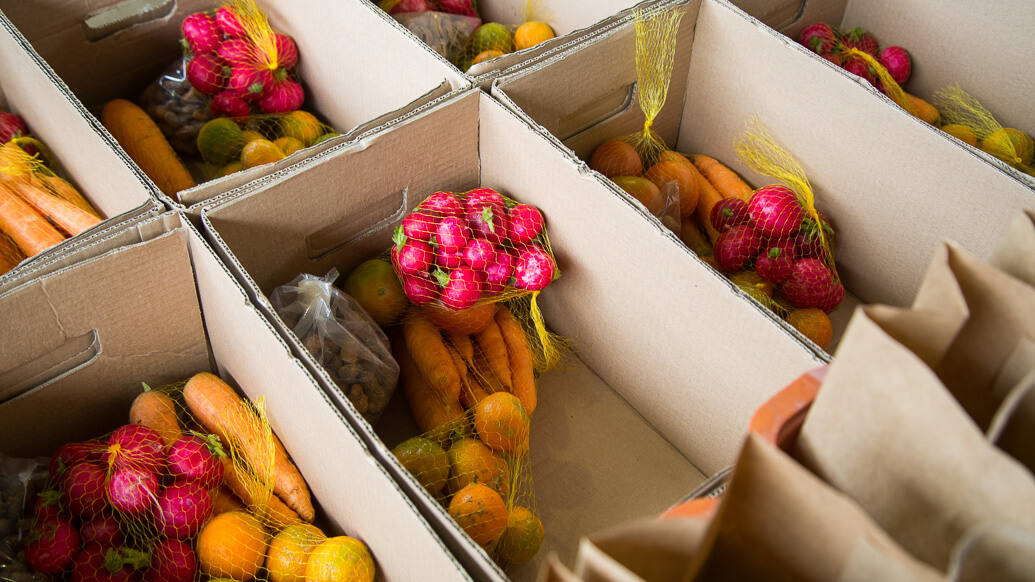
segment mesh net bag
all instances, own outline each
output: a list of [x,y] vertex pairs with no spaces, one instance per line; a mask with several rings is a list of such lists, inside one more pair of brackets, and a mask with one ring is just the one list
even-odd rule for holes
[[0,146],[0,272],[5,272],[16,265],[24,258],[33,256],[70,237],[77,235],[102,221],[100,214],[70,183],[57,175],[53,157],[44,144],[32,138],[20,137]]
[[637,200],[674,232],[679,233],[684,219],[693,215],[700,195],[697,173],[685,157],[669,149],[653,128],[654,121],[665,105],[676,51],[676,37],[684,10],[664,7],[638,8],[634,11],[638,102],[645,118],[642,129],[636,133],[605,141],[595,149],[590,159],[590,167],[607,177]]
[[551,12],[544,7],[541,0],[525,0],[523,20],[519,23],[509,24],[490,22],[480,25],[471,35],[462,50],[450,60],[465,72],[475,64],[490,61],[500,56],[532,47],[555,37],[555,33],[549,23],[552,18]]
[[355,580],[374,580],[375,568],[370,552],[360,541],[347,536],[329,537],[310,523],[316,514],[305,482],[271,428],[261,400],[254,404],[241,398],[217,376],[202,372],[183,384],[146,390],[131,405],[130,423],[94,440],[62,445],[49,461],[50,488],[39,496],[33,510],[33,523],[24,552],[34,572],[53,575],[68,575],[75,581],[141,580],[145,582],[186,582],[221,579],[246,580],[325,579],[330,571],[346,572]]
[[297,77],[298,50],[292,37],[273,31],[265,14],[253,0],[230,0],[214,11],[193,13],[184,18],[181,26],[184,57],[173,64],[145,90],[142,99],[145,109],[154,119],[175,149],[184,155],[200,155],[205,165],[198,171],[204,179],[217,178],[243,169],[277,161],[297,151],[317,144],[338,134],[332,128],[301,108],[305,100],[305,92]]
[[933,104],[939,111],[943,125],[941,129],[965,142],[982,150],[1035,177],[1035,170],[1032,166],[1035,143],[1031,137],[1017,129],[1004,127],[996,119],[993,114],[976,99],[957,85],[941,89],[934,94]]
[[521,298],[491,305],[490,316],[481,328],[469,334],[443,331],[418,310],[406,318],[392,345],[401,367],[400,379],[414,419],[423,433],[400,444],[392,450],[398,459],[445,508],[462,529],[504,567],[528,562],[539,550],[545,531],[537,512],[529,462],[531,416],[537,405],[536,375],[548,367],[535,343],[536,330],[523,324],[515,312],[522,312]]
[[306,274],[300,275],[288,284],[276,288],[271,295],[271,304],[308,350],[327,371],[357,409],[371,424],[375,424],[391,398],[398,380],[399,368],[391,353],[389,342],[382,330],[355,299],[333,286],[339,272],[333,268],[324,278]]

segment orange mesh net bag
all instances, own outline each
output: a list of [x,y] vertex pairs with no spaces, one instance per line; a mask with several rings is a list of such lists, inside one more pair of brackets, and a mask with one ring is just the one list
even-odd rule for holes
[[329,571],[347,572],[350,580],[374,580],[374,562],[363,542],[347,536],[328,537],[311,523],[315,516],[308,486],[269,425],[262,400],[254,404],[238,396],[224,381],[209,373],[199,373],[185,383],[142,392],[129,410],[130,423],[92,441],[62,445],[50,460],[50,488],[38,497],[24,553],[34,572],[51,575],[71,575],[72,580],[83,582],[141,581],[146,582],[192,582],[198,580],[328,580]]

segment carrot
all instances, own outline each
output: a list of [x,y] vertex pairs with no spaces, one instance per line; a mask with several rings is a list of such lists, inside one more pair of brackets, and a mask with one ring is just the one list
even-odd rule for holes
[[27,180],[20,180],[10,184],[12,188],[20,197],[31,205],[41,214],[52,222],[60,229],[71,236],[77,235],[101,222],[100,218],[85,211],[42,188],[35,186]]
[[499,327],[508,352],[509,366],[512,372],[513,386],[512,392],[520,401],[528,414],[532,414],[537,404],[537,392],[534,375],[534,364],[525,333],[520,323],[515,319],[510,310],[504,307],[497,312],[495,319]]
[[[231,511],[245,510],[245,507],[238,497],[224,485],[220,485],[211,491],[212,507],[211,517]],[[299,518],[298,522],[302,521]],[[226,467],[224,464],[224,471]]]
[[[183,390],[184,399],[197,420],[206,428],[234,449],[256,471],[270,467],[272,471],[274,492],[305,521],[311,521],[315,516],[308,487],[297,468],[290,460],[281,442],[272,431],[266,433],[267,427],[248,403],[240,398],[230,387],[217,376],[209,373],[198,373],[189,380]],[[270,439],[272,439],[273,458],[269,459]]]
[[699,222],[707,234],[713,245],[716,243],[720,233],[713,226],[711,220],[711,213],[714,206],[724,198],[705,177],[698,174],[700,189],[700,196],[698,205],[695,210],[695,214]]
[[102,110],[102,123],[119,143],[129,156],[159,188],[164,193],[175,199],[177,192],[191,188],[196,185],[189,172],[178,157],[155,123],[144,110],[131,102],[123,99],[116,99],[107,103]]
[[474,347],[470,336],[466,335],[449,333],[449,337],[453,346],[459,353],[465,364],[470,365],[474,358]]
[[0,275],[1,275],[11,270],[26,258],[25,256],[14,242],[5,234],[0,231]]
[[452,400],[442,401],[426,380],[418,368],[408,349],[405,341],[392,341],[393,351],[400,367],[400,380],[414,420],[422,432],[429,432],[464,417],[464,411],[456,399]]
[[500,327],[495,320],[489,323],[484,330],[475,335],[475,339],[482,351],[490,369],[498,381],[507,391],[511,391],[511,373],[507,353],[507,347],[502,336]]
[[403,322],[403,335],[407,349],[422,376],[443,404],[457,402],[461,391],[459,374],[439,331],[426,317],[418,312],[414,312]]
[[701,173],[723,197],[736,197],[748,202],[753,194],[753,189],[733,171],[713,158],[699,154],[689,156],[693,164]]
[[77,189],[68,182],[61,178],[55,175],[36,174],[32,177],[43,182],[43,187],[59,197],[94,216],[99,218],[103,218],[100,214],[82,195]]
[[223,484],[248,507],[257,513],[265,522],[274,524],[279,529],[286,526],[299,523],[303,521],[295,511],[287,505],[265,485],[248,472],[244,466],[237,466],[226,456],[220,458],[224,469],[223,476]]
[[481,386],[477,379],[470,374],[470,369],[474,364],[474,346],[470,336],[450,333],[450,342],[456,351],[454,355],[461,376],[462,390],[460,394],[461,405],[465,408],[469,408],[475,404],[482,398],[488,394]]
[[680,239],[696,254],[700,256],[710,255],[715,252],[712,245],[698,227],[695,219],[692,215],[691,217],[682,218],[681,225]]
[[176,413],[176,405],[168,394],[158,391],[152,390],[145,385],[145,390],[135,398],[131,406],[129,416],[130,423],[142,425],[157,431],[168,447],[183,437]]
[[5,184],[0,184],[0,230],[9,236],[18,246],[26,256],[33,256],[65,240],[65,236],[47,222],[33,207],[26,202]]

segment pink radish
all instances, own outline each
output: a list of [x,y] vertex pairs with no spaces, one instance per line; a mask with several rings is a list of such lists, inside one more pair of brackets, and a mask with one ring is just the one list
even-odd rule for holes
[[453,269],[460,266],[464,263],[464,251],[460,250],[455,252],[449,252],[440,250],[435,257],[435,265],[448,269]]
[[761,245],[761,239],[757,230],[749,225],[739,225],[731,228],[720,235],[714,248],[716,262],[721,270],[727,272],[735,272],[740,270],[752,260],[757,254]]
[[99,441],[88,441],[83,443],[68,443],[60,447],[51,458],[48,469],[51,481],[56,483],[60,481],[71,467],[79,463],[94,460],[100,460],[104,458],[105,444]]
[[86,545],[74,559],[71,582],[132,582],[138,579],[133,564],[142,565],[146,559],[146,555],[131,560],[130,556],[140,555],[140,553],[126,548],[113,548],[94,543]]
[[212,95],[220,91],[224,86],[224,66],[214,54],[201,54],[193,57],[187,65],[186,76],[191,85],[201,93]]
[[181,31],[192,53],[197,56],[216,51],[222,38],[221,32],[214,18],[204,13],[193,13],[184,18],[181,25]]
[[79,531],[81,538],[83,544],[96,543],[109,547],[115,547],[123,544],[124,540],[118,520],[111,513],[103,513],[83,522]]
[[793,242],[787,239],[781,239],[764,245],[756,261],[755,270],[762,279],[772,283],[780,283],[790,277],[795,258]]
[[465,309],[474,305],[480,299],[481,289],[481,284],[475,271],[468,266],[460,266],[447,275],[443,271],[439,270],[434,273],[440,284],[444,284],[444,288],[441,293],[441,299],[444,305],[454,310]]
[[54,575],[60,573],[71,565],[80,545],[79,535],[70,522],[63,520],[50,520],[34,526],[29,535],[28,542],[24,549],[26,560],[34,570],[41,573]]
[[437,227],[437,220],[428,214],[423,212],[412,212],[403,219],[401,225],[406,238],[428,242]]
[[897,46],[890,46],[882,50],[878,57],[878,61],[884,66],[895,81],[900,85],[907,82],[911,74],[911,60],[909,54],[904,48]]
[[509,232],[509,239],[516,245],[522,245],[528,243],[537,238],[544,228],[544,220],[542,214],[536,207],[530,205],[520,204],[513,207],[509,210],[510,225]]
[[292,38],[284,34],[276,33],[274,38],[277,51],[277,56],[276,61],[279,68],[288,69],[294,68],[298,60],[298,53],[295,43]]
[[747,203],[739,198],[731,197],[729,198],[724,198],[713,206],[710,217],[713,228],[720,233],[726,232],[731,227],[742,225],[749,224],[751,220]]
[[842,285],[834,280],[833,274],[823,261],[813,258],[805,258],[795,261],[790,277],[779,288],[784,297],[794,305],[800,307],[816,307],[829,311],[833,310],[844,297],[844,289]]
[[227,90],[216,94],[213,98],[210,104],[210,108],[215,116],[237,117],[247,117],[250,113],[250,105],[242,98],[238,92],[231,90]]
[[402,285],[404,292],[409,300],[416,305],[422,305],[430,303],[439,297],[439,288],[426,272],[416,275],[404,275],[402,278]]
[[228,85],[230,89],[234,91],[243,99],[247,101],[259,100],[275,82],[272,73],[266,69],[261,69],[254,66],[238,66],[231,69]]
[[41,522],[59,519],[61,515],[61,492],[55,489],[51,489],[38,493],[34,507],[33,514],[36,522]]
[[436,227],[435,238],[439,252],[452,253],[456,253],[462,250],[466,245],[470,237],[470,234],[466,223],[463,219],[452,216],[447,216],[440,221]]
[[802,29],[799,38],[800,43],[814,52],[821,54],[826,54],[833,51],[839,41],[835,31],[830,25],[821,22],[813,24]]
[[250,40],[241,38],[232,38],[222,42],[218,47],[216,51],[221,60],[230,66],[257,66],[259,61],[255,46]]
[[477,236],[484,238],[493,244],[500,244],[508,238],[509,222],[503,197],[498,192],[485,187],[472,190],[465,195],[464,206],[467,223],[473,233]]
[[435,254],[431,247],[428,243],[417,240],[411,240],[398,249],[397,257],[397,265],[400,272],[409,275],[415,275],[427,271],[430,267],[435,258]]
[[168,537],[186,538],[198,532],[211,513],[212,509],[212,500],[208,492],[196,482],[179,482],[169,486],[158,496],[155,514],[155,523],[161,533]]
[[108,438],[108,454],[112,464],[116,468],[131,467],[152,472],[159,471],[165,464],[164,442],[158,432],[148,427],[137,424],[130,424],[118,428]]
[[843,68],[847,71],[861,77],[874,87],[879,87],[878,82],[878,78],[874,70],[867,62],[862,59],[851,57],[844,63]]
[[234,38],[246,36],[246,32],[235,10],[229,6],[223,6],[217,10],[215,18],[217,24],[222,32],[228,37]]
[[478,17],[479,15],[474,6],[474,0],[441,0],[439,4],[439,9],[444,12],[472,17]]
[[534,291],[543,289],[552,282],[555,272],[555,265],[551,256],[540,246],[533,244],[526,246],[520,253],[517,260],[514,275],[516,280],[515,287]]
[[496,253],[495,261],[487,266],[484,270],[485,276],[483,283],[483,290],[487,293],[495,294],[503,291],[505,287],[508,283],[513,273],[515,260],[513,255],[509,252],[499,248]]
[[169,448],[167,464],[167,472],[176,480],[197,482],[202,488],[207,490],[216,486],[223,479],[223,466],[218,457],[225,456],[219,438],[214,435],[209,435],[207,441],[198,436],[190,435],[179,439]]
[[860,27],[856,27],[845,32],[841,35],[841,40],[844,45],[849,48],[855,48],[859,50],[870,54],[876,57],[878,53],[879,47],[877,40],[871,33]]
[[268,89],[266,94],[257,102],[263,112],[271,114],[276,113],[287,113],[299,109],[304,101],[304,90],[298,83],[290,79],[286,78],[279,81],[275,81]]
[[143,582],[193,582],[197,572],[197,560],[196,555],[190,544],[178,539],[165,539],[158,542],[151,550],[150,567],[143,575]]
[[16,137],[26,135],[28,131],[24,121],[18,116],[12,113],[0,111],[0,144],[5,143]]
[[750,217],[761,236],[773,238],[785,237],[797,231],[801,224],[805,214],[793,191],[788,187],[780,185],[771,185],[758,189],[753,195],[748,204],[748,208]]
[[464,207],[453,193],[441,191],[431,195],[421,203],[420,208],[429,212],[433,218],[440,219],[451,216],[459,218],[464,215]]
[[69,510],[74,516],[87,517],[97,514],[106,507],[105,486],[106,475],[104,469],[91,463],[80,463],[75,465],[68,471],[62,484],[62,491]]
[[428,0],[402,0],[393,7],[389,13],[394,14],[422,12],[433,10],[433,7],[428,2]]
[[155,473],[149,470],[133,467],[124,467],[115,469],[108,481],[107,488],[108,499],[112,507],[117,511],[125,515],[135,517],[143,514],[153,507],[159,493],[159,484]]
[[463,251],[463,257],[465,262],[474,269],[479,270],[483,270],[491,263],[495,261],[496,248],[490,242],[484,239],[475,238],[470,240]]

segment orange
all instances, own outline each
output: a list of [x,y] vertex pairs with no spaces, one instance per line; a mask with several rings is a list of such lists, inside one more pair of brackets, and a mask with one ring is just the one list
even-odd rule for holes
[[284,158],[284,154],[278,147],[268,140],[264,139],[257,139],[247,143],[244,147],[241,153],[241,161],[246,168],[251,168],[259,165],[276,162]]
[[347,581],[370,582],[374,580],[376,569],[372,556],[366,546],[360,541],[347,536],[337,536],[326,540],[314,548],[311,553],[305,569],[305,582],[343,582]]
[[284,115],[280,122],[282,136],[294,138],[298,140],[305,146],[312,145],[318,137],[325,133],[327,128],[312,114],[301,110],[297,110]]
[[407,471],[414,475],[420,484],[433,496],[438,496],[444,488],[449,477],[450,462],[446,452],[436,443],[430,439],[418,436],[410,438],[393,448],[392,452]]
[[688,167],[686,163],[672,159],[654,164],[643,176],[655,184],[663,194],[663,201],[668,199],[669,190],[674,189],[673,194],[678,197],[680,217],[684,218],[693,215],[699,201],[699,185],[692,169]]
[[221,117],[206,122],[199,131],[196,139],[196,143],[199,153],[205,161],[213,165],[222,166],[239,156],[242,148],[248,142],[243,137],[243,132],[236,122],[229,118]]
[[502,535],[498,549],[501,561],[508,564],[521,564],[531,559],[538,552],[544,537],[545,532],[541,520],[525,507],[514,506],[508,514],[506,529]]
[[491,49],[484,51],[480,52],[473,60],[472,64],[476,64],[487,61],[502,55],[505,54],[503,51]]
[[496,392],[485,397],[474,406],[474,425],[479,437],[489,447],[495,450],[516,453],[524,452],[528,442],[529,434],[530,418],[520,401],[515,395],[505,392]]
[[391,264],[384,260],[372,259],[360,264],[348,276],[343,285],[343,290],[355,299],[378,325],[385,326],[396,322],[408,306],[408,301]]
[[508,492],[509,470],[505,461],[494,453],[478,439],[467,438],[455,441],[448,451],[450,474],[448,485],[449,491],[455,493],[472,482],[476,482],[488,485],[505,496]]
[[[747,293],[757,298],[759,295],[763,295],[767,298],[771,298],[773,294],[774,286],[771,282],[767,281],[760,276],[757,272],[753,271],[743,271],[736,273],[730,277],[731,281]],[[767,302],[761,299],[759,301],[764,304]]]
[[498,539],[503,534],[507,524],[507,510],[502,498],[496,491],[486,485],[479,483],[471,483],[456,493],[449,505],[448,512],[462,529],[477,543],[483,546],[487,546]]
[[318,528],[310,524],[295,524],[287,527],[280,531],[271,541],[266,560],[266,568],[268,572],[270,582],[305,582],[305,576],[306,566],[311,552],[314,548],[327,539],[324,533]]
[[266,139],[262,134],[257,131],[250,129],[242,131],[242,136],[244,145],[253,141]]
[[201,570],[211,577],[228,577],[240,580],[248,580],[256,576],[264,562],[269,539],[267,532],[255,517],[242,511],[231,511],[212,518],[202,529],[197,540],[197,557]]
[[791,311],[787,318],[788,322],[805,336],[824,349],[828,347],[832,339],[833,333],[832,324],[828,316],[822,309],[813,308],[799,309]]
[[528,21],[518,27],[514,34],[514,43],[516,51],[531,47],[546,41],[555,37],[555,34],[551,27],[545,23],[538,21]]
[[643,171],[643,164],[639,155],[633,146],[621,140],[606,140],[596,147],[589,161],[590,167],[610,178],[617,176],[640,176]]
[[244,165],[239,161],[231,161],[220,169],[218,173],[218,177],[222,177],[241,171],[245,169]]
[[298,139],[293,137],[280,137],[272,142],[287,156],[305,147],[304,143]]
[[635,176],[616,176],[611,178],[614,183],[625,191],[646,207],[650,213],[656,215],[664,209],[664,200],[658,187],[651,181],[646,178]]

